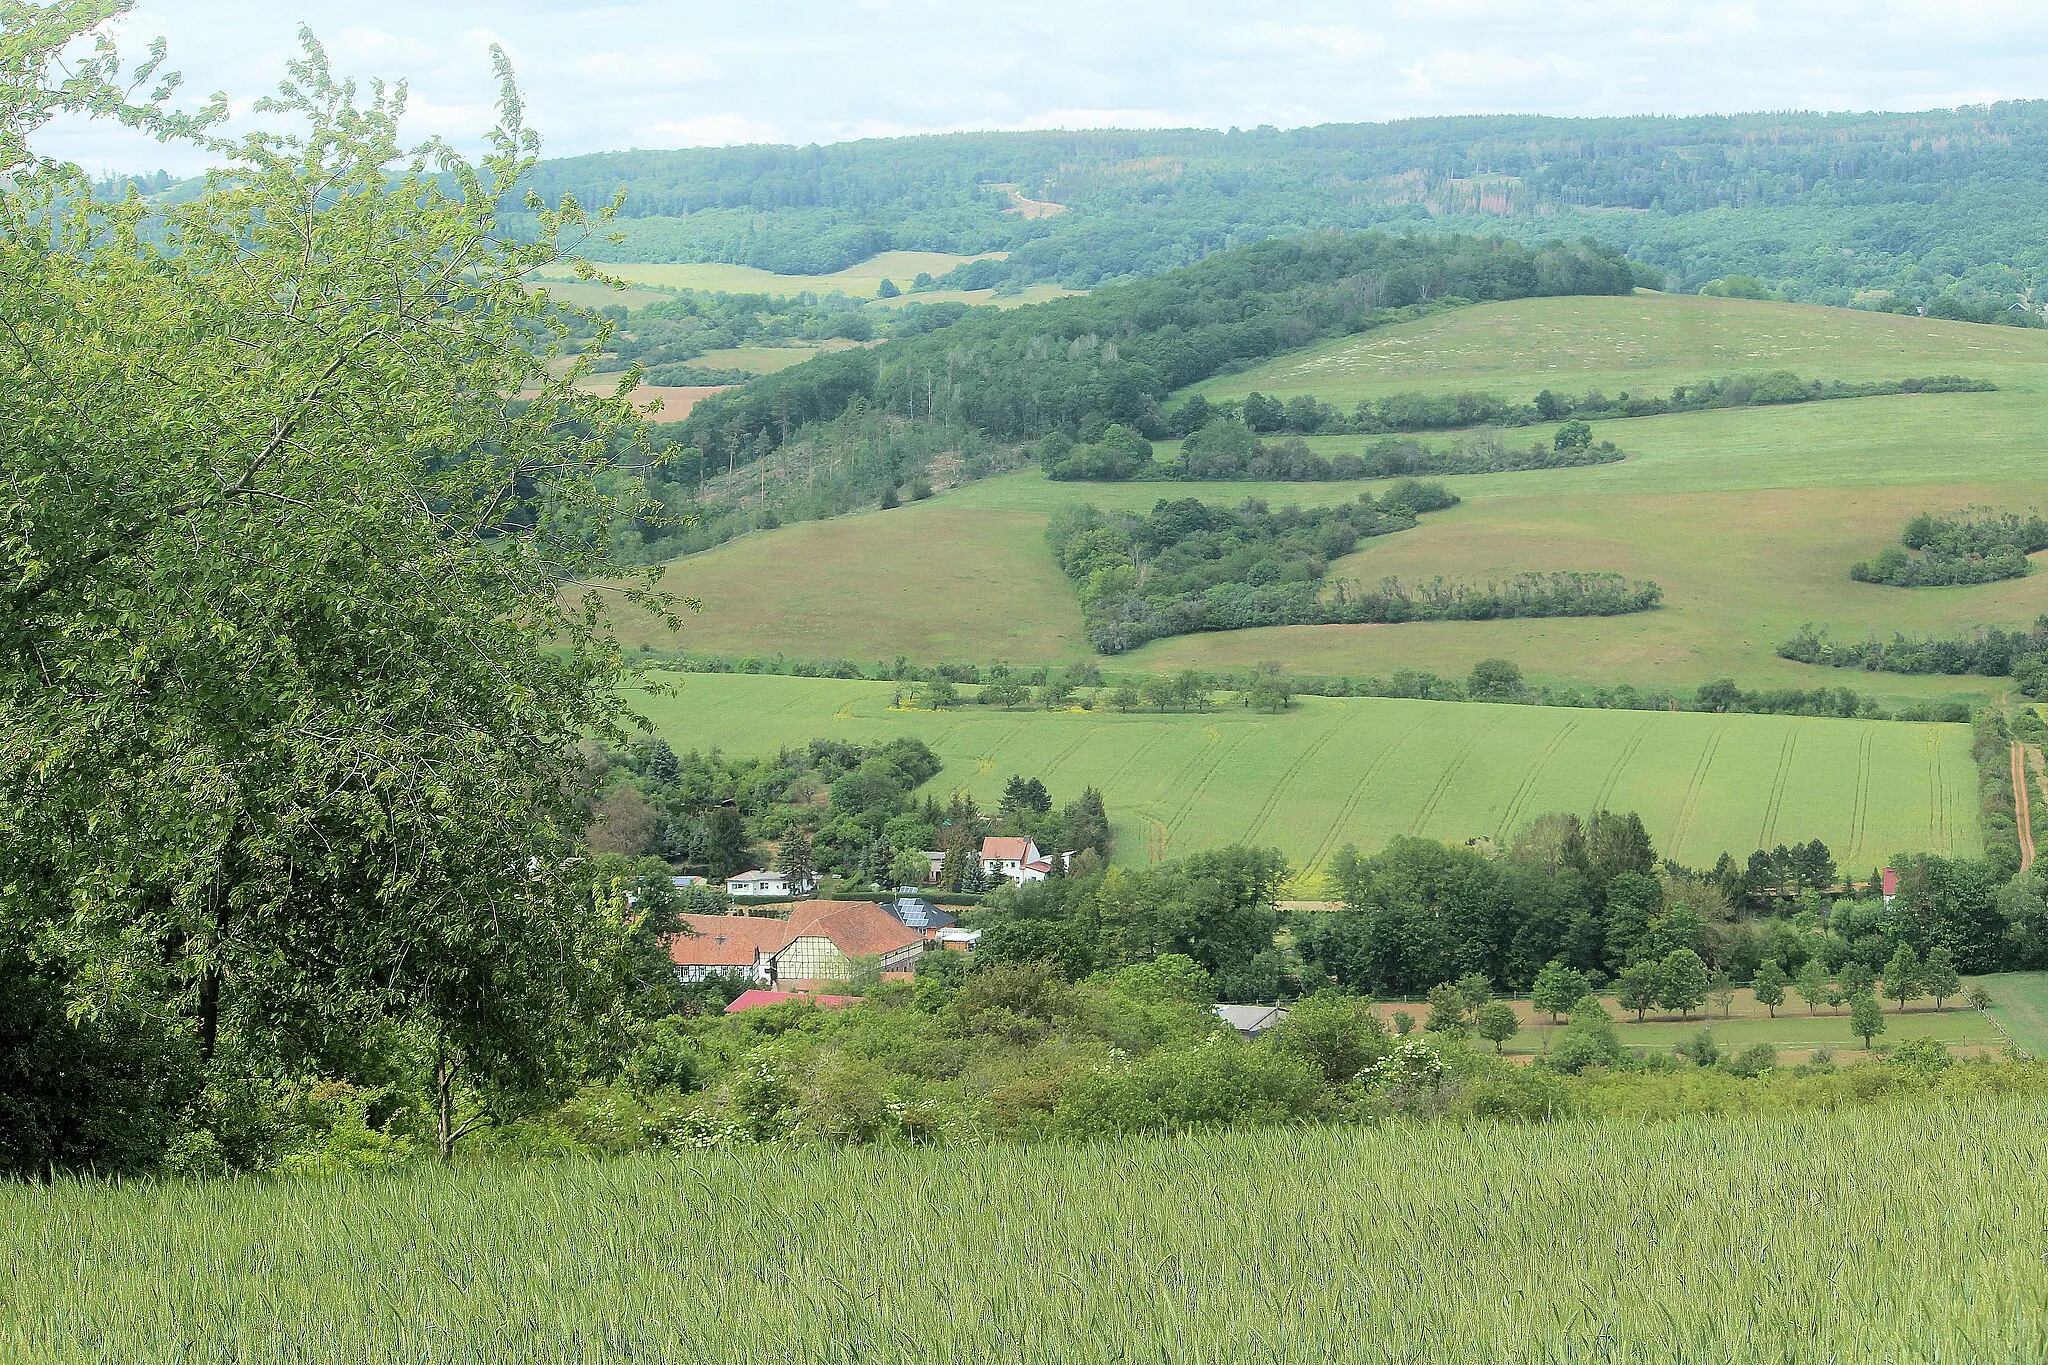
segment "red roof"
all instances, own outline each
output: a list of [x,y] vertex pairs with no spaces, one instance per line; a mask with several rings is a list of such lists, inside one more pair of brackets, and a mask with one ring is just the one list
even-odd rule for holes
[[922,936],[876,904],[868,901],[807,900],[793,906],[788,923],[791,938],[817,936],[829,939],[840,952],[848,956],[885,955],[922,942]]
[[751,989],[744,992],[725,1007],[724,1013],[733,1014],[754,1008],[784,1003],[793,1000],[807,1000],[822,1008],[841,1008],[860,1001],[862,997],[827,995],[814,995],[796,992]]
[[1032,851],[1032,840],[1022,837],[989,837],[984,840],[980,855],[983,860],[1003,860],[1023,862],[1028,860]]
[[1892,868],[1884,868],[1881,872],[1882,894],[1887,897],[1895,895],[1900,881],[1900,874]]
[[725,967],[753,967],[758,952],[778,952],[793,939],[790,922],[779,918],[739,916],[683,915],[682,919],[693,932],[672,938],[668,945],[672,962],[680,966]]

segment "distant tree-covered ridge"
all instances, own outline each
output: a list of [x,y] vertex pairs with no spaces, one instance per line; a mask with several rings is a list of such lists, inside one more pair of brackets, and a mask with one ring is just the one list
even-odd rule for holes
[[1463,429],[1484,426],[1526,426],[1571,419],[1593,420],[1652,416],[1733,407],[1777,405],[1890,395],[1994,392],[1995,383],[1959,376],[1934,376],[1872,381],[1804,380],[1788,371],[1705,380],[1675,387],[1668,396],[1622,392],[1611,397],[1596,389],[1581,395],[1561,394],[1545,389],[1526,402],[1515,402],[1490,393],[1441,394],[1405,392],[1360,402],[1348,414],[1307,394],[1283,401],[1254,391],[1241,400],[1210,401],[1197,393],[1173,411],[1169,419],[1173,434],[1190,434],[1216,416],[1235,417],[1259,434],[1286,432],[1304,435],[1381,434]]
[[804,424],[837,417],[855,396],[902,416],[964,423],[996,439],[1025,441],[1055,430],[1086,440],[1119,422],[1151,438],[1170,434],[1161,404],[1176,389],[1329,336],[1359,332],[1455,302],[1582,294],[1627,294],[1634,288],[1630,265],[1612,250],[1587,244],[1527,247],[1499,239],[1324,233],[1238,248],[1162,276],[1011,311],[976,310],[935,332],[817,358],[701,403],[680,427],[687,443],[744,464],[789,440]]
[[[839,270],[887,248],[1009,254],[963,267],[939,285],[989,288],[1046,280],[1080,288],[1170,269],[1247,242],[1331,228],[1494,232],[1524,241],[1589,234],[1665,274],[1676,288],[1988,319],[2034,303],[2048,253],[2048,101],[1907,113],[1762,113],[1698,117],[1555,118],[1506,115],[1278,129],[977,133],[813,145],[618,152],[543,162],[533,174],[538,189],[596,204],[627,191],[621,241],[590,243],[590,254],[613,260],[731,261],[794,274]],[[1052,217],[1021,218],[1000,183],[1072,210]]]
[[1411,528],[1419,514],[1455,505],[1458,499],[1438,484],[1401,480],[1380,494],[1330,508],[1270,510],[1262,500],[1247,499],[1233,510],[1207,505],[1195,499],[1160,500],[1148,516],[1104,512],[1087,505],[1057,511],[1047,529],[1047,540],[1064,573],[1076,583],[1091,646],[1110,655],[1171,635],[1275,625],[1494,619],[1527,616],[1611,615],[1651,609],[1662,599],[1659,587],[1609,574],[1523,574],[1505,583],[1405,585],[1390,577],[1369,590],[1350,582],[1325,582],[1329,563],[1353,551],[1359,539]]
[[2024,576],[2031,570],[2027,555],[2048,548],[2048,521],[2037,514],[1998,513],[1990,509],[1974,509],[1947,518],[1922,513],[1907,523],[1899,546],[1887,548],[1870,561],[1853,564],[1849,572],[1852,580],[1905,587],[1977,584]]
[[1360,452],[1341,452],[1327,457],[1310,449],[1298,434],[1272,445],[1262,441],[1239,419],[1220,415],[1182,441],[1178,458],[1159,462],[1151,443],[1121,424],[1111,426],[1097,443],[1078,444],[1059,431],[1037,441],[1032,451],[1052,479],[1109,482],[1137,480],[1195,480],[1321,481],[1370,479],[1429,474],[1472,474],[1572,467],[1620,462],[1626,454],[1608,441],[1593,442],[1590,428],[1582,422],[1566,423],[1551,440],[1517,450],[1490,432],[1476,433],[1449,447],[1433,449],[1411,439],[1385,438]]

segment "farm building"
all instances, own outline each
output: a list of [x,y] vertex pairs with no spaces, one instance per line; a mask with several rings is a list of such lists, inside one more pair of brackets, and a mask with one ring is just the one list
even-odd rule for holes
[[884,974],[912,972],[925,938],[873,902],[809,900],[793,906],[788,919],[744,916],[684,915],[690,933],[669,940],[670,956],[682,981],[700,981],[713,974],[731,973],[771,987],[847,979],[853,958],[878,957]]
[[900,888],[895,899],[885,903],[884,908],[895,918],[907,927],[917,931],[927,940],[933,939],[940,931],[957,925],[957,917],[918,895],[914,888]]

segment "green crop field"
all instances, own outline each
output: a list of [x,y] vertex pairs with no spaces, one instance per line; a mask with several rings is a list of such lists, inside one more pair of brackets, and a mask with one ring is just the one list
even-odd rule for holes
[[1105,794],[1123,862],[1144,863],[1238,840],[1277,846],[1298,866],[1316,866],[1347,842],[1374,851],[1395,835],[1500,840],[1525,820],[1549,810],[1638,810],[1663,854],[1695,866],[1758,848],[1822,838],[1846,866],[1865,866],[1902,850],[1975,852],[1974,776],[1965,726],[1586,710],[1371,699],[1306,698],[1296,711],[1274,716],[1227,707],[1209,713],[1015,712],[972,706],[945,712],[893,709],[890,684],[752,675],[681,675],[678,695],[640,697],[640,707],[673,746],[762,754],[818,737],[869,743],[909,734],[927,741],[946,763],[933,788],[964,791],[992,803],[1012,774],[1041,777],[1061,800],[1092,784]]
[[2048,1108],[2008,1098],[1839,1111],[1642,1121],[1272,1129],[1076,1146],[683,1152],[592,1162],[429,1168],[357,1179],[124,1186],[74,1182],[0,1188],[0,1355],[24,1365],[80,1361],[744,1362],[833,1361],[1081,1365],[1094,1362],[1627,1362],[2038,1361],[2048,1352]]
[[[1913,513],[1976,505],[2048,507],[2034,434],[2048,385],[2048,334],[1815,307],[1643,294],[1633,298],[1534,300],[1466,309],[1303,352],[1356,381],[1339,399],[1398,389],[1481,387],[1523,398],[1542,385],[1619,390],[1789,364],[1810,377],[1868,378],[1956,372],[1995,380],[2000,393],[1878,398],[1599,423],[1632,457],[1620,465],[1447,479],[1466,502],[1411,531],[1371,542],[1332,571],[1341,576],[1476,579],[1540,569],[1609,569],[1656,580],[1667,592],[1662,610],[1623,618],[1280,628],[1179,637],[1154,643],[1130,657],[1139,668],[1238,667],[1273,659],[1305,672],[1379,676],[1407,666],[1460,674],[1479,658],[1510,657],[1537,681],[1689,688],[1719,675],[1753,686],[1851,685],[1886,697],[1998,694],[2004,685],[1980,679],[1847,675],[1777,660],[1772,647],[1808,621],[1850,638],[2025,623],[2048,608],[2048,574],[1974,587],[1906,591],[1849,581],[1846,567],[1890,544]],[[677,566],[676,585],[707,597],[711,610],[679,643],[682,648],[879,657],[1068,660],[1088,653],[1068,585],[1051,573],[1037,529],[1054,506],[1077,502],[1143,509],[1162,495],[1311,504],[1355,497],[1363,484],[1057,484],[1029,472],[965,486],[923,504],[745,539]],[[814,610],[844,582],[892,560],[886,599],[874,614]],[[1308,360],[1289,358],[1206,386],[1220,394],[1267,386]],[[1317,438],[1326,451],[1358,445],[1365,437]],[[930,541],[940,552],[903,557],[901,547]],[[665,644],[627,620],[627,639]]]

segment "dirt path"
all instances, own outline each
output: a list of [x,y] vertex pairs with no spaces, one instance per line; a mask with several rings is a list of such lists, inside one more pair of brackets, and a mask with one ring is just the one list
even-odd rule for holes
[[2020,871],[2023,873],[2030,869],[2035,857],[2035,848],[2031,828],[2029,778],[2026,768],[2024,752],[2020,743],[2014,741],[2011,746],[2011,765],[2021,857]]

